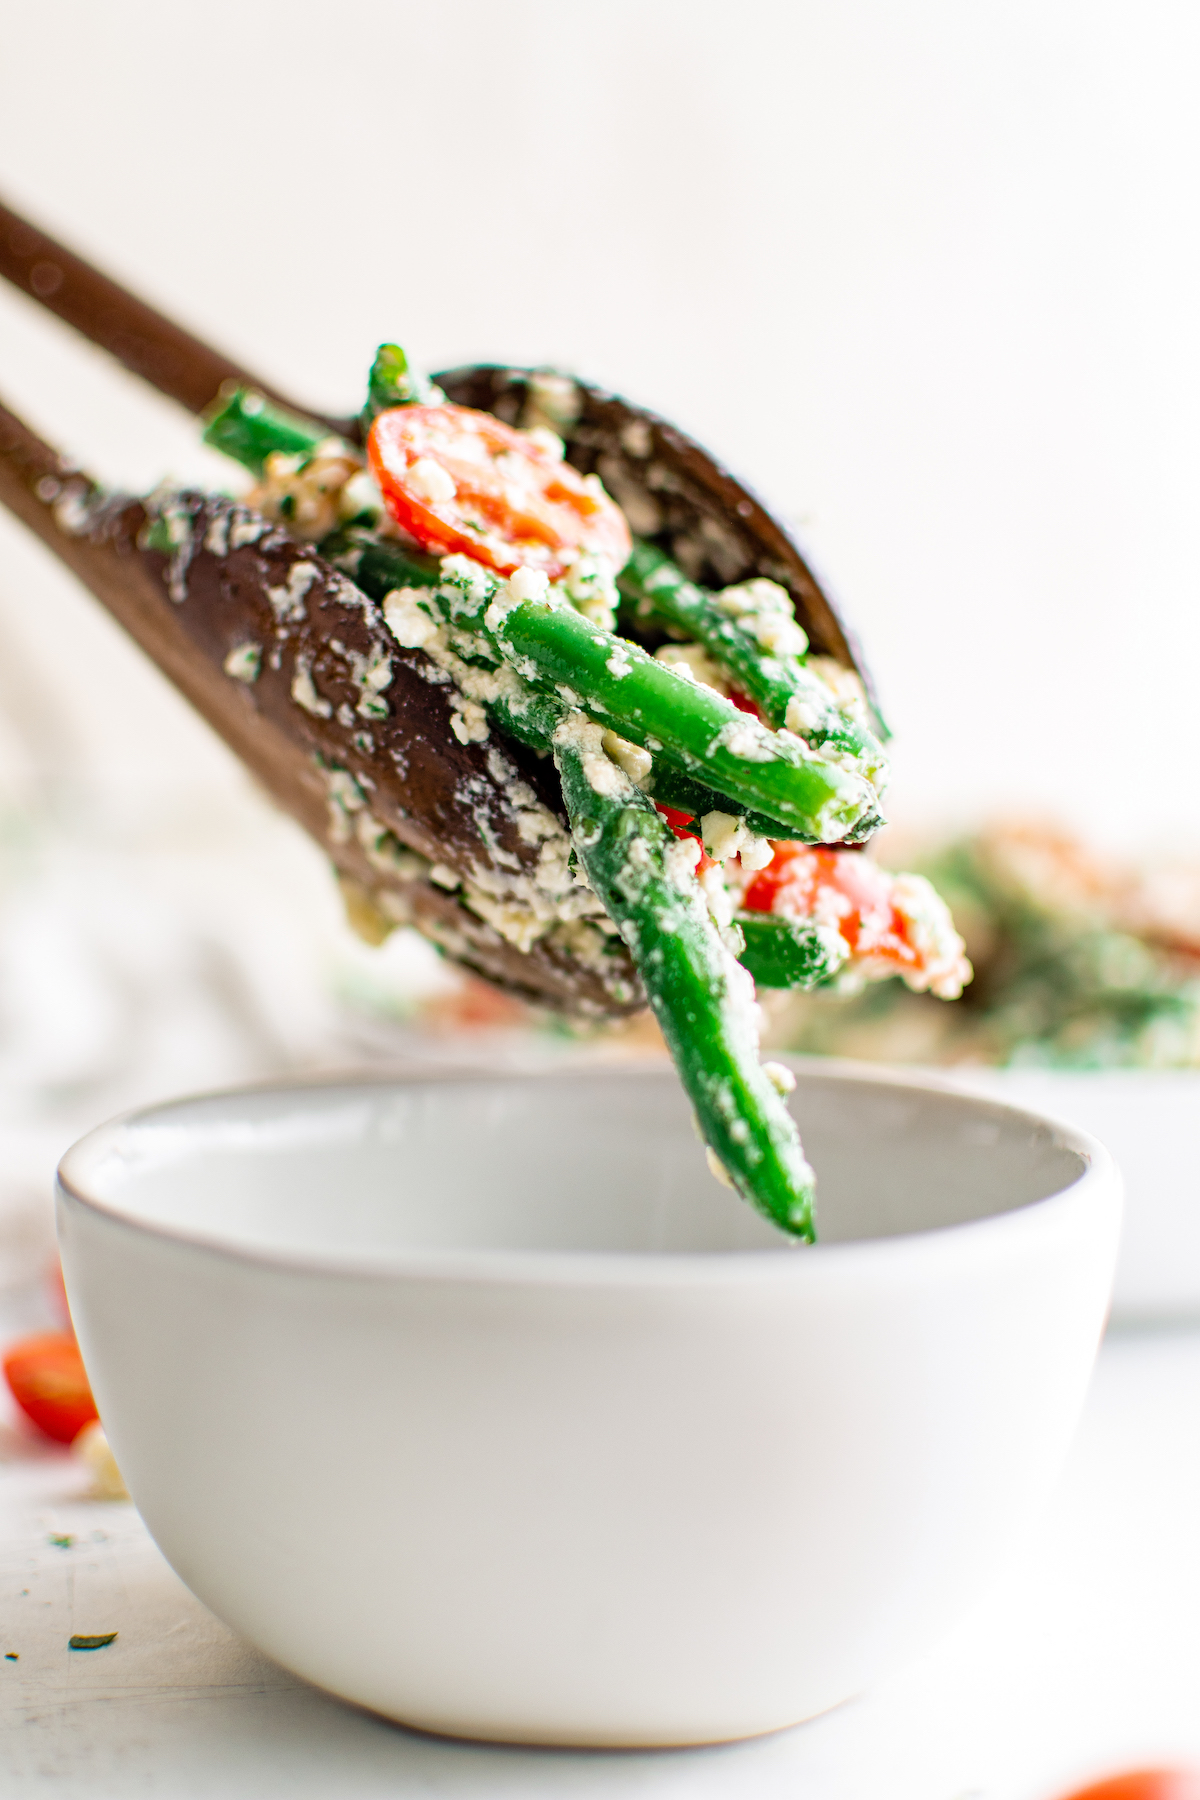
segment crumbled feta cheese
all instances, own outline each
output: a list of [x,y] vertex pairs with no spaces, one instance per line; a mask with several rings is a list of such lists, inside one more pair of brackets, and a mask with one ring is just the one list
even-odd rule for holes
[[338,499],[338,510],[342,519],[347,520],[369,515],[377,519],[382,517],[385,510],[382,494],[374,478],[367,469],[358,469],[345,484]]
[[356,779],[347,769],[327,766],[319,756],[316,761],[326,783],[328,808],[328,830],[330,841],[335,844],[348,842],[352,832],[351,819],[366,807],[366,796]]
[[743,820],[722,811],[712,811],[702,816],[700,823],[704,849],[716,862],[723,862],[738,853],[746,837],[746,828]]
[[829,714],[828,706],[823,706],[819,697],[810,692],[792,694],[787,705],[784,724],[787,730],[800,736],[815,730],[827,721]]
[[664,849],[663,860],[667,877],[674,886],[685,889],[694,876],[701,854],[701,844],[693,837],[674,838]]
[[734,617],[739,627],[755,639],[762,648],[775,655],[802,656],[808,648],[808,638],[795,619],[792,597],[781,584],[762,578],[757,578],[726,589],[715,597],[721,610]]
[[394,672],[391,660],[380,647],[376,646],[367,657],[354,654],[350,656],[353,678],[360,689],[360,697],[356,710],[359,716],[367,718],[388,717],[388,705],[381,695],[392,683]]
[[252,512],[238,507],[232,517],[229,533],[229,545],[232,550],[251,546],[259,542],[267,528],[264,520]]
[[518,604],[531,601],[537,601],[545,598],[549,585],[548,576],[543,571],[527,567],[520,567],[508,577],[507,587],[512,598]]
[[529,376],[526,402],[522,418],[522,428],[530,430],[546,427],[566,436],[581,414],[583,398],[573,378],[549,371],[536,371]]
[[746,716],[740,716],[722,727],[710,746],[709,755],[713,754],[718,748],[725,748],[732,756],[745,761],[775,761],[776,753],[769,733],[760,725]]
[[442,504],[454,498],[457,492],[457,485],[448,470],[440,463],[430,457],[421,457],[408,466],[405,476],[406,483],[419,497],[432,505]]
[[759,645],[771,655],[801,657],[808,648],[807,634],[792,620],[772,616],[762,617],[739,617],[738,624],[756,638]]
[[486,893],[474,883],[467,882],[464,889],[465,899],[472,910],[494,927],[500,936],[524,954],[528,954],[536,943],[547,931],[553,922],[553,918],[543,917],[518,901],[503,901]]
[[291,687],[291,698],[314,717],[331,718],[333,708],[330,702],[321,696],[314,686],[309,658],[298,655],[295,665]]
[[438,635],[439,626],[422,604],[422,590],[407,587],[393,590],[385,596],[382,606],[385,621],[397,643],[406,648],[422,648]]
[[778,1062],[769,1061],[762,1064],[762,1072],[780,1095],[787,1095],[796,1088],[796,1075],[785,1065]]
[[768,838],[756,836],[747,831],[739,851],[739,859],[742,869],[750,874],[768,867],[775,855],[774,846]]
[[705,869],[699,876],[699,882],[709,913],[721,933],[726,932],[732,923],[734,906],[733,899],[726,884],[722,868],[718,864]]
[[[74,536],[82,535],[88,530],[91,522],[91,512],[86,489],[78,485],[71,485],[54,504],[52,509],[55,522],[64,533]],[[171,515],[167,514],[168,524],[172,523]]]
[[556,746],[571,748],[580,757],[585,777],[593,791],[603,796],[616,799],[626,797],[633,791],[629,775],[606,752],[604,745],[604,728],[590,721],[582,712],[571,712],[556,728],[553,740]]
[[474,600],[481,601],[487,598],[497,586],[495,575],[472,558],[459,552],[442,558],[440,565],[441,573],[446,580],[461,585]]
[[918,970],[904,972],[905,983],[919,992],[926,987],[936,996],[943,999],[956,999],[973,974],[963,940],[956,930],[948,906],[925,877],[905,872],[893,878],[890,901],[905,923],[909,940],[918,954]]
[[618,594],[613,566],[608,558],[591,552],[575,553],[564,578],[558,586],[576,610],[597,627],[610,632],[615,628]]
[[435,863],[429,869],[429,881],[449,891],[453,891],[459,887],[460,879],[456,872],[445,864]]
[[635,785],[641,786],[652,770],[653,760],[650,752],[627,740],[610,730],[605,730],[602,739],[603,748],[624,771]]
[[565,453],[565,445],[561,436],[544,426],[535,426],[526,433],[530,440],[552,460],[561,461]]
[[806,665],[807,671],[825,684],[836,704],[862,725],[870,725],[870,710],[861,680],[855,671],[845,667],[831,657],[811,656]]
[[223,667],[226,674],[232,678],[251,685],[257,680],[261,668],[262,646],[253,642],[244,642],[231,648],[224,660]]
[[355,836],[372,866],[379,871],[406,881],[428,878],[430,867],[428,859],[402,845],[396,836],[379,822],[370,812],[359,810],[355,822]]
[[486,714],[483,707],[473,700],[465,700],[452,712],[451,723],[452,731],[460,743],[483,742],[488,741],[489,729]]
[[[321,441],[310,455],[273,452],[266,457],[262,478],[250,496],[251,504],[266,516],[285,525],[291,534],[312,543],[327,535],[344,518],[355,515],[344,510],[346,487],[364,473],[359,455],[338,438],[331,437]],[[381,498],[376,500],[377,509],[382,510]]]
[[692,643],[662,645],[655,653],[655,659],[670,667],[676,672],[705,686],[724,696],[728,695],[729,685],[722,670],[701,645]]
[[718,1182],[730,1189],[736,1191],[734,1181],[725,1166],[716,1155],[710,1146],[705,1145],[705,1151],[706,1161],[710,1172]]
[[318,578],[319,572],[316,564],[304,560],[294,563],[290,568],[285,584],[267,588],[266,593],[279,623],[302,622],[306,616],[305,598],[314,581]]

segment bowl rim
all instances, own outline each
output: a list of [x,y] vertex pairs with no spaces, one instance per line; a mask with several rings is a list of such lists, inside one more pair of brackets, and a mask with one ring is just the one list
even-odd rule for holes
[[252,1095],[434,1086],[536,1084],[544,1080],[603,1080],[633,1074],[678,1080],[670,1064],[662,1057],[639,1056],[495,1070],[464,1064],[380,1066],[265,1080],[174,1097],[127,1110],[98,1125],[72,1144],[59,1161],[55,1182],[58,1205],[68,1200],[116,1225],[203,1255],[288,1273],[382,1281],[404,1278],[506,1285],[596,1286],[731,1285],[807,1281],[839,1271],[893,1278],[895,1263],[912,1259],[973,1260],[999,1249],[997,1242],[1057,1229],[1082,1210],[1094,1210],[1105,1195],[1122,1197],[1122,1180],[1115,1160],[1099,1140],[1056,1117],[976,1093],[937,1073],[909,1071],[838,1058],[777,1055],[804,1082],[838,1081],[946,1096],[955,1105],[985,1118],[999,1114],[1049,1131],[1057,1144],[1080,1157],[1084,1166],[1074,1180],[1048,1195],[981,1218],[877,1237],[807,1245],[780,1232],[780,1245],[711,1251],[490,1248],[484,1246],[335,1251],[243,1243],[132,1215],[119,1204],[90,1192],[73,1166],[115,1144],[128,1128],[183,1107]]

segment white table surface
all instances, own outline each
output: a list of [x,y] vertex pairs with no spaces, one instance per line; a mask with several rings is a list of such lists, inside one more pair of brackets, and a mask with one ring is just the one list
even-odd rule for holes
[[[296,1681],[241,1642],[194,1600],[161,1558],[131,1505],[86,1499],[87,1478],[69,1456],[10,1429],[0,1440],[0,1646],[20,1660],[0,1660],[0,1794],[49,1800],[141,1796],[165,1800],[284,1800],[435,1796],[451,1799],[631,1796],[675,1800],[1051,1800],[1081,1777],[1147,1761],[1200,1760],[1200,1331],[1111,1334],[1103,1350],[1080,1434],[1051,1512],[1004,1582],[936,1653],[873,1693],[812,1724],[746,1744],[695,1751],[614,1754],[568,1753],[458,1744],[407,1732],[347,1707]],[[100,1652],[69,1652],[68,1636],[118,1629],[117,1642]]]

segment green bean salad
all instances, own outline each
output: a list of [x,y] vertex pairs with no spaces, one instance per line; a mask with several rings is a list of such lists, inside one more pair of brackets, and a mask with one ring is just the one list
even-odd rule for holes
[[[597,474],[580,474],[542,414],[512,426],[489,412],[453,404],[392,345],[382,345],[371,369],[363,418],[365,450],[243,388],[226,394],[207,422],[205,439],[254,473],[253,505],[327,558],[377,604],[397,645],[428,658],[454,692],[453,730],[462,743],[515,743],[554,763],[569,831],[575,884],[590,889],[633,960],[693,1107],[713,1173],[795,1238],[814,1238],[814,1179],[785,1099],[793,1080],[784,1066],[759,1061],[756,989],[848,988],[886,975],[952,1000],[971,973],[946,907],[922,877],[885,874],[860,849],[881,824],[888,761],[874,715],[854,671],[812,650],[786,587],[761,577],[710,590],[695,583],[652,536],[638,537]],[[386,712],[386,686],[371,698]]]

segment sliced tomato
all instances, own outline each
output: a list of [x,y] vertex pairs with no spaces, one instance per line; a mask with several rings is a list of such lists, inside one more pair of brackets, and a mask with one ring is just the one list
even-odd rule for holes
[[50,1332],[22,1340],[9,1349],[2,1360],[5,1377],[17,1403],[40,1430],[59,1442],[71,1442],[82,1428],[99,1418],[84,1366],[73,1332]]
[[892,965],[895,971],[917,968],[921,956],[911,941],[909,924],[892,902],[892,877],[860,853],[788,842],[776,843],[773,861],[755,876],[744,893],[742,904],[746,910],[776,913],[799,918],[817,917],[835,924],[853,954]]
[[437,406],[404,406],[380,413],[367,439],[369,461],[391,515],[421,545],[435,551],[464,553],[505,575],[523,566],[541,570],[553,581],[562,578],[580,553],[602,555],[617,572],[629,558],[632,541],[623,514],[594,477],[585,477],[526,434],[481,411],[448,404]]
[[1130,1772],[1093,1785],[1067,1796],[1064,1800],[1200,1800],[1200,1771],[1159,1769]]

